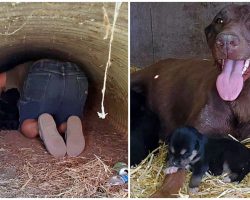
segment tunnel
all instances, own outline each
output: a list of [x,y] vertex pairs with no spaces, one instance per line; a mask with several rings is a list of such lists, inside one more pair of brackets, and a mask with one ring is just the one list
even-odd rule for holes
[[[83,161],[79,161],[79,158],[73,158],[68,162],[72,162],[79,166],[98,159],[110,166],[119,161],[127,162],[127,143],[128,103],[127,99],[128,95],[128,4],[123,2],[120,8],[115,26],[112,44],[111,65],[108,69],[105,98],[104,101],[105,112],[108,113],[105,119],[100,119],[97,114],[101,109],[102,91],[105,68],[108,59],[110,38],[112,25],[114,18],[115,3],[52,3],[48,2],[38,3],[16,3],[0,3],[0,72],[4,72],[10,70],[19,65],[43,59],[53,59],[73,62],[80,66],[87,75],[89,80],[89,91],[82,121],[86,143],[85,151],[81,155]],[[3,149],[0,156],[4,163],[0,168],[1,176],[14,173],[13,176],[18,177],[23,180],[25,176],[24,166],[28,163],[32,166],[39,165],[40,158],[45,149],[38,139],[29,139],[24,137],[17,131],[7,130],[0,133],[0,143]],[[27,183],[21,193],[5,193],[0,189],[0,194],[5,197],[44,197],[39,189],[32,195],[25,190],[30,190]],[[46,154],[43,161],[50,171],[51,169],[49,166],[58,162]],[[95,197],[95,195],[84,192],[79,193],[74,197]],[[46,195],[51,197],[60,191],[60,188]],[[35,160],[35,155],[41,156]],[[66,194],[61,197],[68,197]],[[12,191],[10,187],[8,191]],[[35,179],[33,178],[29,183]]]

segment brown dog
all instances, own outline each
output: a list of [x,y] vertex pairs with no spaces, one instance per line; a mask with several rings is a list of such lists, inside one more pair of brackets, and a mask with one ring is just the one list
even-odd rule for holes
[[[230,5],[221,10],[216,16],[212,22],[205,30],[208,43],[215,61],[189,59],[189,60],[168,59],[161,61],[131,75],[131,88],[145,94],[148,105],[152,111],[158,114],[162,124],[164,133],[166,138],[178,126],[187,124],[195,127],[201,132],[207,134],[217,134],[223,136],[230,134],[241,140],[250,136],[250,80],[248,79],[250,75],[249,61],[250,55],[250,6],[246,5],[242,6],[236,5]],[[179,177],[176,178],[176,184],[171,180],[171,186],[165,184],[168,191],[163,191],[164,195],[177,193],[180,186],[178,180],[183,180],[183,174],[179,173]]]

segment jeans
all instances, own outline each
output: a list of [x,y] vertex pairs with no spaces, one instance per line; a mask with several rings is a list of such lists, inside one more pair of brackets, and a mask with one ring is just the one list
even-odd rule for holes
[[22,90],[20,99],[18,104],[20,116],[20,124],[27,119],[37,119],[40,114],[47,113],[51,114],[54,118],[57,125],[67,121],[68,117],[72,115],[82,117],[84,107],[88,92],[88,80],[85,74],[76,64],[68,62],[62,62],[54,60],[49,60],[40,60],[34,63],[30,68]]

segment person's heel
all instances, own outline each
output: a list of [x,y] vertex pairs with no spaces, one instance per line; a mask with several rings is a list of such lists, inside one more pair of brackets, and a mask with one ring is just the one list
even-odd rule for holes
[[67,154],[72,157],[77,156],[84,150],[85,146],[85,141],[82,129],[82,124],[80,118],[76,116],[70,116],[67,121],[66,140]]
[[38,119],[39,134],[44,143],[45,146],[49,153],[53,155],[55,157],[61,157],[65,156],[66,152],[66,146],[64,141],[62,137],[57,130],[57,128],[55,122],[53,118],[50,114],[45,113],[41,115],[40,115]]

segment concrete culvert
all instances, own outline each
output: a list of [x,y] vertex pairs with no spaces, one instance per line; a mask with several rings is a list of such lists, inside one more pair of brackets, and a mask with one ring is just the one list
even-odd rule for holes
[[108,59],[110,38],[116,3],[42,3],[0,3],[0,72],[4,72],[21,65],[27,65],[40,59],[53,59],[72,62],[80,66],[87,75],[89,80],[89,92],[84,111],[83,123],[86,142],[85,150],[79,157],[73,158],[66,157],[60,160],[52,157],[46,150],[39,139],[28,139],[17,131],[0,131],[0,177],[4,183],[0,185],[0,197],[127,197],[127,185],[116,187],[107,184],[110,177],[116,173],[110,168],[117,162],[122,161],[127,163],[127,120],[128,106],[127,102],[128,58],[127,48],[128,40],[128,7],[127,3],[122,3],[116,23],[112,45],[111,60],[111,65],[108,70],[104,105],[107,115],[105,119],[100,119],[97,114],[101,109],[102,91],[105,68]]

